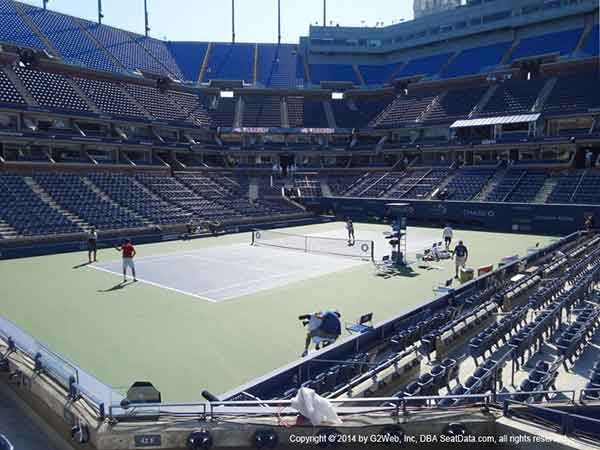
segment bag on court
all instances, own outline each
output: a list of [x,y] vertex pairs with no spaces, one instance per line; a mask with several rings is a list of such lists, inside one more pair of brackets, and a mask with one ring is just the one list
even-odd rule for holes
[[310,421],[313,426],[316,426],[324,424],[338,425],[342,423],[330,402],[326,399],[318,395],[314,390],[307,388],[301,388],[298,392],[295,398],[291,400],[291,406]]

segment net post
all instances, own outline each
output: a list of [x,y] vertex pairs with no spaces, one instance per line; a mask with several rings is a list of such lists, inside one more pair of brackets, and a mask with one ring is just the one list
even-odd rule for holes
[[252,230],[251,235],[252,233],[251,244],[253,247],[255,244],[255,230]]
[[374,242],[372,239],[371,244],[371,260],[374,264],[375,261],[374,256]]

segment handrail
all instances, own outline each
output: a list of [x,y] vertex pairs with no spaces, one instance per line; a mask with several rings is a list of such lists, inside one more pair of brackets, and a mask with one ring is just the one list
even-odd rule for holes
[[[510,417],[511,413],[510,405],[517,405],[531,409],[555,412],[562,415],[578,418],[600,424],[600,419],[592,419],[580,415],[554,409],[538,403],[529,403],[515,400],[510,397],[515,394],[528,394],[532,395],[547,394],[561,394],[566,396],[569,405],[575,405],[575,399],[579,390],[549,390],[545,391],[518,392],[498,395],[490,392],[481,394],[475,394],[397,397],[380,397],[358,398],[328,399],[339,415],[350,415],[362,412],[387,411],[402,411],[405,415],[413,411],[456,409],[453,407],[444,407],[437,405],[440,400],[450,399],[467,401],[463,402],[462,407],[479,404],[502,409],[504,416]],[[132,404],[125,406],[118,404],[109,405],[109,418],[125,420],[149,412],[153,417],[157,415],[199,415],[212,417],[230,415],[257,415],[268,416],[297,415],[298,411],[293,408],[291,399],[278,399],[274,400],[250,400],[185,403],[160,403]],[[411,404],[420,402],[415,410],[411,409]],[[344,408],[345,403],[351,405]],[[502,400],[495,400],[498,396]]]
[[572,435],[577,431],[572,420],[575,418],[595,425],[600,430],[600,419],[583,416],[579,414],[564,411],[544,406],[537,405],[535,404],[525,403],[510,399],[505,399],[503,407],[503,415],[510,418],[510,405],[512,404],[524,407],[528,409],[536,410],[544,412],[549,412],[557,415],[561,418],[560,429],[560,433],[564,435]]

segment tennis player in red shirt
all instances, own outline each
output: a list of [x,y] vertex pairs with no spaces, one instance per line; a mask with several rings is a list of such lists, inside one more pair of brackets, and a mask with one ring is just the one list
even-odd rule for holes
[[127,280],[126,273],[128,267],[130,268],[133,276],[133,282],[137,282],[134,262],[134,258],[136,254],[136,251],[131,241],[132,240],[127,239],[124,244],[116,248],[117,250],[122,252],[123,270],[124,282],[128,281]]

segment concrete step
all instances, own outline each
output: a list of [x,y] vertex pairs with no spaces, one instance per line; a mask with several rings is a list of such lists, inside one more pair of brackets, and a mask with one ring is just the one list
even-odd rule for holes
[[446,178],[442,180],[440,184],[429,194],[428,195],[426,199],[431,199],[433,195],[434,192],[439,192],[441,191],[449,185],[452,180],[456,177],[457,173],[456,170],[455,172],[451,172]]
[[152,226],[156,225],[146,218],[140,215],[134,211],[127,207],[116,202],[90,180],[86,177],[82,177],[82,181],[89,186],[92,191],[96,193],[99,197],[108,202],[123,209],[136,218],[146,226]]
[[5,68],[0,68],[0,72],[2,70],[12,83],[23,98],[28,106],[38,107],[39,105],[31,95],[14,71],[8,66],[3,67]]
[[329,197],[333,196],[331,189],[329,185],[326,177],[321,177],[320,180],[322,195],[325,197]]
[[501,169],[491,178],[477,195],[473,199],[473,201],[480,201],[484,200],[487,196],[500,181],[504,176],[506,172],[506,169]]
[[534,199],[534,203],[546,203],[548,199],[558,182],[558,177],[550,177],[546,179],[544,184]]
[[6,222],[2,220],[0,220],[0,236],[5,239],[9,238],[13,238],[17,236],[18,232],[11,226]]
[[31,177],[25,177],[24,181],[40,198],[44,202],[53,209],[76,224],[85,231],[89,231],[92,227],[91,225],[72,212],[64,208],[47,192]]
[[257,178],[251,178],[249,181],[249,199],[253,201],[259,198],[259,190],[258,183],[256,179]]

